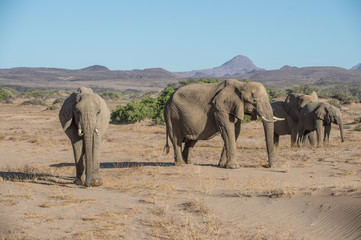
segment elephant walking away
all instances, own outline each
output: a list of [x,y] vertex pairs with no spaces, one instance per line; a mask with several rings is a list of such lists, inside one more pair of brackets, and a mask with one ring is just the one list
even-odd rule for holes
[[327,103],[321,102],[315,102],[313,103],[308,103],[301,111],[299,116],[298,125],[298,146],[300,146],[302,139],[306,133],[311,132],[316,130],[317,134],[317,146],[320,146],[322,138],[322,128],[324,125],[324,136],[323,140],[324,144],[329,144],[329,137],[331,129],[331,123],[339,125],[341,140],[344,143],[344,136],[342,116],[339,109]]
[[[296,145],[298,130],[298,120],[299,114],[302,108],[307,104],[311,102],[318,102],[318,97],[315,91],[311,93],[313,94],[308,95],[304,94],[290,93],[284,101],[279,101],[271,102],[271,104],[274,116],[278,118],[283,118],[286,120],[275,122],[274,127],[274,143],[276,147],[279,145],[279,136],[284,135],[291,135],[291,147],[297,146]],[[315,145],[316,138],[314,133],[310,133],[304,140],[309,140],[311,145]]]
[[[273,114],[266,90],[262,84],[254,82],[244,83],[237,80],[230,79],[220,83],[209,84],[203,83],[198,83],[192,84],[179,88],[171,97],[166,104],[164,110],[164,116],[166,124],[166,149],[169,153],[168,136],[173,145],[175,164],[190,163],[189,156],[189,152],[195,145],[198,140],[206,140],[211,138],[220,133],[224,143],[219,163],[219,167],[234,168],[239,168],[240,166],[236,159],[236,141],[240,133],[241,127],[241,122],[244,118],[244,114],[250,115],[254,121],[259,116],[263,119],[263,123],[268,156],[268,165],[271,167],[275,160],[273,148],[274,120]],[[184,148],[182,152],[182,143],[184,143]]]
[[105,131],[110,121],[110,112],[104,100],[100,96],[96,94],[89,88],[81,87],[76,93],[74,92],[66,99],[59,113],[59,119],[66,134],[69,138],[72,144],[76,169],[76,178],[74,183],[81,185],[92,186],[98,186],[102,184],[101,178],[99,174],[100,163],[99,161],[101,138]]

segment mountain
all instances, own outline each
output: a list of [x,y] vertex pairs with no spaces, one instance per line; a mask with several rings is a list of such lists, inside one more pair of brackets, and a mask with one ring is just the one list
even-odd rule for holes
[[178,82],[179,80],[184,78],[184,75],[170,72],[161,68],[155,68],[140,70],[114,71],[110,70],[104,66],[96,65],[76,70],[63,69],[59,68],[28,68],[24,67],[7,69],[0,69],[0,86],[5,86],[17,88],[27,88],[31,87],[44,88],[77,88],[80,86],[88,86],[93,88],[125,90],[148,91],[161,91],[169,82]]
[[0,69],[0,86],[6,86],[21,89],[33,87],[36,88],[60,88],[75,89],[81,86],[86,86],[91,87],[96,90],[109,90],[113,89],[122,91],[126,90],[137,91],[161,91],[169,83],[178,83],[179,80],[183,80],[189,78],[204,78],[215,77],[222,80],[233,78],[241,80],[245,78],[254,81],[260,82],[267,86],[280,89],[288,88],[299,85],[308,84],[314,84],[319,86],[336,85],[361,85],[361,64],[356,65],[351,69],[346,69],[338,67],[305,67],[299,68],[286,65],[278,70],[266,70],[256,67],[250,59],[244,56],[238,55],[220,66],[208,69],[177,73],[168,71],[162,68],[138,69],[122,71],[116,70],[109,70],[106,66],[95,65],[80,69],[75,70],[56,68],[29,68],[23,67],[7,69]]
[[220,66],[208,69],[199,70],[195,70],[186,72],[181,72],[181,74],[183,74],[187,76],[187,77],[198,78],[199,76],[206,77],[222,77],[226,75],[243,74],[256,70],[264,70],[260,68],[259,68],[253,64],[253,63],[248,57],[240,55],[239,55],[226,62]]
[[109,69],[107,67],[99,65],[92,65],[94,66],[90,66],[79,70],[86,71],[109,71]]
[[351,70],[357,69],[361,69],[361,63],[358,63],[358,64],[352,67]]
[[306,84],[314,84],[319,86],[336,85],[357,85],[361,84],[361,70],[351,70],[338,67],[304,67],[300,68],[288,66],[287,65],[277,70],[269,70],[261,71],[249,72],[245,74],[237,74],[235,75],[222,77],[221,79],[231,78],[242,79],[246,78],[250,80],[260,82],[267,86],[277,88],[286,88]]

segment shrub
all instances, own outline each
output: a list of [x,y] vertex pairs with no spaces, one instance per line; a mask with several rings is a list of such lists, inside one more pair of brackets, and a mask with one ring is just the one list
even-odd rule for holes
[[129,103],[125,106],[118,105],[115,110],[111,114],[111,119],[118,122],[125,123],[132,123],[143,120],[147,118],[154,120],[156,124],[160,124],[164,122],[163,110],[166,103],[172,94],[175,90],[171,87],[166,87],[158,97],[154,98],[147,96],[143,96],[141,100],[135,100]]
[[315,86],[311,84],[305,84],[307,85],[302,85],[294,87],[291,89],[286,89],[286,95],[291,94],[289,93],[294,93],[305,94],[310,95],[314,90],[317,94],[319,91],[319,89]]
[[10,103],[18,94],[19,93],[15,90],[10,88],[4,87],[0,87],[0,101]]
[[65,95],[69,95],[70,93],[69,91],[59,90],[46,90],[30,88],[31,89],[28,89],[20,95],[30,98],[40,99],[44,100],[48,98],[55,98],[62,97]]
[[38,99],[34,99],[26,101],[22,103],[20,104],[22,105],[39,105],[44,106],[48,105],[42,100]]
[[339,101],[335,100],[336,99],[332,99],[328,101],[329,104],[334,106],[340,109],[342,108],[342,106]]
[[354,130],[357,131],[361,131],[361,124],[356,126],[355,126]]
[[269,87],[265,87],[268,94],[269,99],[271,102],[271,100],[280,96],[286,96],[286,92],[282,90],[277,90]]
[[361,116],[354,118],[354,121],[357,123],[361,123]]
[[108,100],[117,100],[122,98],[124,94],[120,92],[114,91],[107,91],[103,92],[99,94],[103,99]]

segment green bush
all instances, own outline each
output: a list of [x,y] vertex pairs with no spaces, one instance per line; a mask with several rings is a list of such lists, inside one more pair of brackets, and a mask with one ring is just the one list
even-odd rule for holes
[[286,96],[286,92],[282,90],[277,90],[269,87],[265,87],[268,94],[269,99],[270,101],[275,98],[282,96]]
[[332,99],[328,101],[329,104],[334,106],[340,109],[342,108],[342,106],[340,102],[334,99]]
[[125,106],[118,105],[115,110],[111,114],[111,119],[118,122],[125,123],[132,123],[146,119],[153,119],[156,124],[160,124],[164,122],[163,111],[165,104],[175,90],[171,87],[166,87],[158,97],[154,98],[148,96],[144,96],[139,100],[135,100],[129,103]]
[[357,123],[361,123],[361,116],[354,118],[354,121]]
[[30,88],[24,92],[20,95],[30,98],[40,99],[44,100],[48,98],[56,98],[61,97],[65,95],[68,95],[72,92],[61,90],[46,90]]
[[361,131],[361,124],[356,126],[355,126],[354,130],[357,131]]
[[0,101],[4,102],[9,103],[18,95],[18,92],[15,90],[11,88],[4,87],[0,87]]
[[291,94],[289,93],[294,93],[305,94],[310,95],[314,90],[317,94],[319,91],[319,89],[315,86],[311,84],[305,84],[307,85],[302,85],[294,87],[291,89],[286,89],[286,95]]
[[106,91],[104,92],[103,92],[99,94],[103,99],[108,100],[115,100],[122,99],[122,98],[124,94],[120,92],[116,91]]

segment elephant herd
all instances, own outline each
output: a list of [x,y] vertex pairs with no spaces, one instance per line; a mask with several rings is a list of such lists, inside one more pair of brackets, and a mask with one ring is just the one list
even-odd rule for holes
[[[242,82],[232,79],[219,83],[194,83],[180,88],[170,97],[164,108],[164,117],[166,125],[166,153],[169,152],[168,137],[173,145],[175,165],[191,162],[189,156],[191,150],[199,140],[208,140],[220,133],[224,143],[218,166],[233,169],[241,167],[236,158],[236,142],[240,134],[241,123],[245,115],[249,115],[251,120],[262,119],[268,158],[268,166],[271,167],[275,161],[274,148],[278,146],[280,135],[291,135],[291,146],[304,144],[308,141],[315,146],[317,134],[317,146],[321,144],[321,132],[324,125],[324,143],[328,144],[331,123],[339,124],[342,142],[344,139],[341,114],[338,109],[326,103],[319,102],[316,92],[310,95],[296,94],[289,94],[284,101],[270,102],[265,88],[261,83],[253,82]],[[101,137],[109,124],[110,112],[103,99],[89,88],[81,87],[66,99],[59,113],[59,117],[62,127],[72,144],[76,169],[76,178],[74,183],[87,186],[98,186],[102,184],[99,172],[100,164],[99,160]]]

